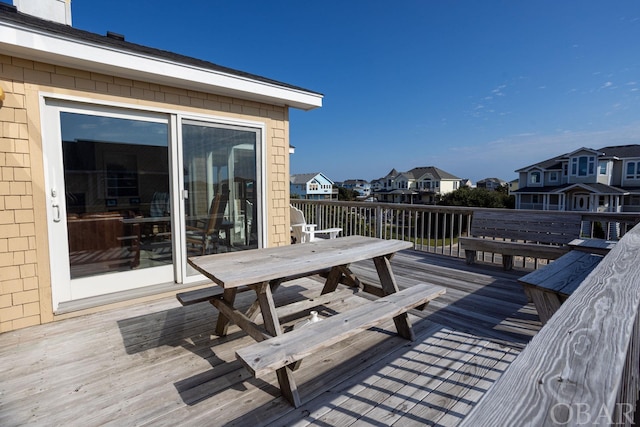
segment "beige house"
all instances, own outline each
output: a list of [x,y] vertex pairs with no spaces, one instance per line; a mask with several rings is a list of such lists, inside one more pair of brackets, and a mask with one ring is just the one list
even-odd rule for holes
[[455,191],[461,187],[462,179],[434,166],[417,167],[405,172],[398,172],[394,167],[385,177],[372,181],[371,185],[374,196],[381,202],[400,203],[404,203],[435,204],[440,196]]
[[289,244],[289,108],[308,110],[321,107],[323,95],[309,90],[180,55],[130,43],[118,34],[98,35],[71,27],[70,0],[16,0],[17,7],[0,2],[0,182],[0,332],[6,331],[169,294],[196,285],[204,279],[186,264],[190,254],[215,253]]

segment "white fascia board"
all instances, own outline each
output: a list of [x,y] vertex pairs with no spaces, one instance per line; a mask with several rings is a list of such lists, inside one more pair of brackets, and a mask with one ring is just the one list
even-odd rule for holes
[[0,49],[6,54],[14,54],[21,57],[68,67],[169,86],[245,99],[269,104],[285,106],[306,110],[321,107],[323,96],[319,94],[213,70],[192,66],[131,52],[84,42],[0,22]]

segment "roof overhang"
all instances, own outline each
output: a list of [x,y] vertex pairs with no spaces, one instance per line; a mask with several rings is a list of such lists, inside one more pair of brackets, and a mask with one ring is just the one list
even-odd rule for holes
[[303,110],[310,110],[322,106],[323,95],[316,93],[256,80],[246,77],[190,65],[98,44],[74,39],[68,37],[18,25],[13,22],[0,22],[0,51],[6,55],[11,55],[52,64],[168,86],[244,99],[274,105],[287,106]]

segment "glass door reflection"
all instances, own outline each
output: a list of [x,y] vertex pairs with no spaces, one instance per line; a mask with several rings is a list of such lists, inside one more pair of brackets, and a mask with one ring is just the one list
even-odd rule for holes
[[[259,130],[224,126],[216,124],[190,121],[184,121],[182,125],[183,175],[186,199],[184,207],[185,223],[185,240],[187,256],[203,255],[258,248],[257,200],[256,183],[257,169],[256,150],[259,134]],[[187,275],[197,274],[191,267],[187,267]]]

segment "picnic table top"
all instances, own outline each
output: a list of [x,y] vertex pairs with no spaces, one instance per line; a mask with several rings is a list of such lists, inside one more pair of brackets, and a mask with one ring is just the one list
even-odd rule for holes
[[414,245],[409,241],[392,240],[385,240],[371,237],[359,236],[350,236],[335,239],[319,240],[302,244],[290,245],[192,257],[188,259],[189,264],[214,282],[224,288],[233,288],[245,285],[254,284],[291,276],[299,275],[340,265],[346,265],[359,261],[389,255],[401,250],[410,248]]

